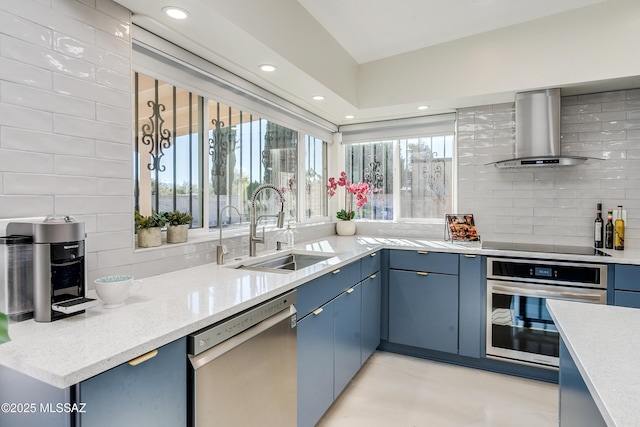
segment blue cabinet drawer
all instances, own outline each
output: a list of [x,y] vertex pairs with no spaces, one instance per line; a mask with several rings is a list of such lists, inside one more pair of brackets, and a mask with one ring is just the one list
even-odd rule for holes
[[347,289],[353,286],[360,281],[360,261],[355,262],[335,269],[331,272],[298,287],[297,290],[297,302],[295,305],[297,312],[297,318],[301,319],[312,311],[334,298]]
[[379,271],[381,267],[381,251],[376,251],[366,256],[361,259],[361,279],[364,279]]
[[615,290],[615,298],[614,305],[618,306],[636,308],[640,308],[640,292],[635,292]]
[[636,291],[640,291],[640,266],[628,265],[624,265],[617,264],[615,267],[615,289],[627,290]]
[[458,275],[458,254],[442,253],[436,252],[408,250],[391,250],[389,257],[389,269],[431,272],[436,273]]

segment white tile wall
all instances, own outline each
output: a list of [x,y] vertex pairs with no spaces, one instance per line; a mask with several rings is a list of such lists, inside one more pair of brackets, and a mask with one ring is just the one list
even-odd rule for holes
[[605,158],[605,161],[592,160],[576,167],[558,168],[500,170],[485,163],[512,157],[514,152],[514,104],[491,105],[463,109],[458,112],[459,196],[459,212],[474,213],[479,232],[484,240],[497,240],[576,245],[591,245],[596,204],[602,201],[605,218],[607,208],[614,208],[621,203],[627,211],[626,248],[640,248],[640,137],[640,89],[562,97],[562,154]]

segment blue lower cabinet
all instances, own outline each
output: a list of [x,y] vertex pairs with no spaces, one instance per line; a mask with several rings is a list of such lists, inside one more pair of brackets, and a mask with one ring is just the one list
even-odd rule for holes
[[298,387],[298,427],[311,427],[315,425],[334,400],[334,302],[332,301],[317,309],[298,321],[297,328]]
[[167,427],[184,426],[187,422],[187,359],[186,338],[182,338],[157,349],[155,356],[134,366],[126,363],[82,382],[78,386],[78,401],[85,404],[85,412],[79,415],[80,427],[140,426]]
[[560,403],[559,406],[559,425],[563,427],[607,426],[587,386],[572,357],[562,339],[560,345],[559,388]]
[[382,280],[381,274],[377,272],[361,282],[362,294],[361,323],[361,365],[364,363],[380,344],[381,336],[381,312]]
[[459,338],[458,355],[477,358],[484,357],[486,351],[485,347],[486,327],[486,285],[486,265],[485,258],[477,255],[460,255],[459,266]]
[[617,306],[627,307],[634,308],[640,308],[640,292],[626,291],[615,290],[614,295],[614,304]]
[[457,354],[458,346],[458,276],[441,274],[410,271],[390,270],[389,275],[389,341],[395,343],[427,349]]
[[338,396],[354,375],[357,373],[361,366],[361,285],[359,284],[347,290],[338,296],[334,301],[334,399]]

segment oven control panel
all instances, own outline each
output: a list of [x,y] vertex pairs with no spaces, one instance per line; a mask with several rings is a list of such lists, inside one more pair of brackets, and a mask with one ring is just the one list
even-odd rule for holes
[[487,258],[487,278],[492,279],[568,285],[607,289],[607,266],[603,264],[580,263],[556,261],[500,258]]

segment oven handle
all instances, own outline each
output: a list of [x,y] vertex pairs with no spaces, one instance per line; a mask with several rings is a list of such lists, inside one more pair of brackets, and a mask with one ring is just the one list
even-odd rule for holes
[[575,300],[594,301],[600,303],[602,302],[603,297],[601,293],[592,293],[587,291],[583,292],[553,291],[536,288],[533,289],[516,286],[504,286],[492,284],[491,286],[493,290],[500,292],[504,292],[511,295],[536,296],[541,297],[548,297],[558,299]]

